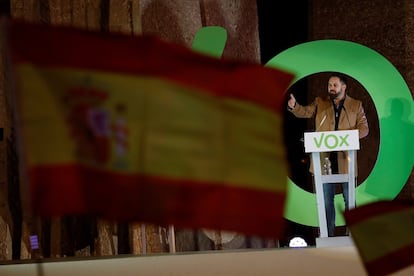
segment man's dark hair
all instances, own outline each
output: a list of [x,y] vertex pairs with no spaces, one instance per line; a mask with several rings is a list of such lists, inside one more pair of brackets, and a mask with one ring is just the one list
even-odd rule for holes
[[334,77],[338,77],[343,84],[347,85],[347,76],[346,76],[343,74],[338,72],[334,72],[330,74],[329,78]]

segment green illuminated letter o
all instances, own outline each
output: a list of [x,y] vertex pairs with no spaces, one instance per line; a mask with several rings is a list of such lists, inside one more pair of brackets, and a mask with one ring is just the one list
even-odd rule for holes
[[[413,134],[414,116],[413,99],[405,81],[393,65],[381,55],[373,50],[362,45],[347,41],[335,40],[320,40],[297,45],[282,52],[269,61],[266,66],[279,68],[294,73],[296,77],[292,84],[298,80],[316,73],[331,71],[337,71],[342,72],[358,80],[370,94],[377,109],[380,128],[380,146],[377,161],[368,178],[356,188],[356,206],[384,199],[392,199],[396,197],[403,187],[407,180],[413,167]],[[285,217],[290,220],[302,224],[312,226],[318,226],[316,199],[315,194],[303,190],[288,179],[288,195],[285,213]],[[408,104],[408,109],[399,119],[387,117],[389,109],[389,103],[394,100]],[[337,225],[344,225],[344,220],[337,207]],[[343,204],[339,195],[335,198],[336,204]],[[396,136],[400,137],[398,142],[392,141]]]

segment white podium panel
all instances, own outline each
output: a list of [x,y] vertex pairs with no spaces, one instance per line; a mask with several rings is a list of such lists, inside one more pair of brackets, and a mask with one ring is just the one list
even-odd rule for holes
[[340,151],[355,150],[359,150],[359,130],[341,130],[339,131],[310,132],[304,133],[305,152],[319,152]]

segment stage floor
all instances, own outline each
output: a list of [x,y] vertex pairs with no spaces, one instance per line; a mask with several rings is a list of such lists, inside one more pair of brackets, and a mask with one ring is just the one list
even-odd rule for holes
[[[0,276],[13,275],[39,275],[43,276],[56,275],[62,276],[101,275],[148,275],[166,275],[171,276],[196,275],[200,276],[205,275],[287,275],[367,275],[361,262],[357,251],[352,245],[343,247],[327,247],[317,248],[313,247],[299,248],[268,249],[264,250],[218,251],[158,255],[111,257],[102,257],[98,259],[72,260],[60,259],[63,261],[46,262],[39,264],[31,263],[9,264],[0,265]],[[414,275],[414,265],[394,275]]]

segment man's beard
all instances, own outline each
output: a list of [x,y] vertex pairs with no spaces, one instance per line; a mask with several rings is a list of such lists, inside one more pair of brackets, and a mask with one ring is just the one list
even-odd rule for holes
[[339,97],[340,94],[338,93],[329,93],[329,96],[331,100],[333,100]]

